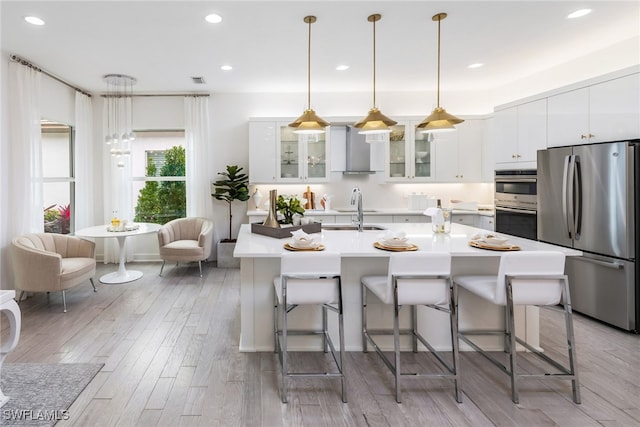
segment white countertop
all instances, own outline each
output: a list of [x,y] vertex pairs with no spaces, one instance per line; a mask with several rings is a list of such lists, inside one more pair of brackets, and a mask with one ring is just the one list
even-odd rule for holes
[[[374,208],[369,210],[365,209],[363,213],[367,215],[377,216],[386,215],[423,215],[424,210],[410,210],[406,208]],[[319,209],[308,210],[304,211],[306,216],[324,216],[328,215],[339,216],[350,216],[356,213],[355,209],[351,210],[347,208],[337,210],[333,209],[327,211]],[[473,210],[460,210],[454,209],[452,214],[464,214],[488,216],[494,216],[494,210],[484,210],[486,209],[471,211]],[[260,210],[250,210],[246,212],[248,216],[267,216],[267,210],[262,209]]]
[[[502,252],[473,248],[467,243],[474,235],[489,232],[478,228],[453,223],[451,234],[433,234],[430,223],[382,223],[378,225],[394,231],[405,231],[410,242],[419,246],[419,250],[449,252],[452,256],[491,257],[499,256]],[[313,233],[328,250],[338,251],[345,257],[388,257],[389,252],[374,248],[373,244],[384,231],[368,231],[322,230],[321,233]],[[264,258],[279,257],[285,250],[283,244],[291,242],[291,238],[277,239],[258,234],[251,233],[250,224],[242,224],[234,253],[234,257],[245,258]],[[575,250],[503,234],[493,232],[491,233],[509,238],[509,242],[520,246],[521,250],[528,251],[558,250],[564,252],[568,256],[581,256],[582,252]]]

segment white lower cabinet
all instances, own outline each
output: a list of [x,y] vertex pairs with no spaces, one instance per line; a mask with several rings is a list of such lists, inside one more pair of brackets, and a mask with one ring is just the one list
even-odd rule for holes
[[484,230],[495,231],[494,218],[493,216],[489,216],[479,215],[478,218],[478,223],[476,226],[479,228],[486,229]]
[[479,215],[471,214],[453,214],[452,217],[452,222],[475,227],[476,225],[476,219]]
[[465,225],[492,231],[494,231],[494,217],[490,216],[474,214],[452,214],[452,222]]
[[393,218],[393,223],[423,223],[430,222],[430,218],[424,215],[394,215]]

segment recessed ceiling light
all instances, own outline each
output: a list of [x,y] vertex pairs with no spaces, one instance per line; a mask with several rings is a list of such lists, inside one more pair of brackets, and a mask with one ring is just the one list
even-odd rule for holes
[[210,23],[219,23],[222,21],[222,17],[220,15],[216,14],[210,14],[205,17],[205,20]]
[[482,63],[474,63],[469,65],[466,67],[472,69],[483,67],[485,65]]
[[348,65],[338,65],[337,67],[336,65],[336,70],[339,71],[344,71],[350,68]]
[[44,20],[43,20],[40,18],[33,16],[28,16],[24,18],[25,21],[33,25],[41,26],[45,24]]
[[225,71],[229,71],[233,69],[234,68],[230,65],[223,65],[219,68],[221,68],[221,70]]
[[580,9],[570,13],[567,17],[568,19],[572,19],[582,17],[591,13],[591,9]]

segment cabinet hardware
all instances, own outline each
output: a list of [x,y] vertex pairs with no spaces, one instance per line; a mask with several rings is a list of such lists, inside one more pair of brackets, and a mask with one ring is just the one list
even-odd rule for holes
[[586,135],[582,134],[580,136],[581,139],[585,139],[588,137]]

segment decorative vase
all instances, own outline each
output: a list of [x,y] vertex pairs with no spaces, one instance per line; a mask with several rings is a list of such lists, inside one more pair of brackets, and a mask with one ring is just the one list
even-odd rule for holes
[[268,213],[266,218],[262,225],[275,228],[280,228],[280,225],[277,219],[277,213],[276,209],[277,199],[277,190],[273,189],[275,190],[270,190],[269,194],[270,200]]
[[256,209],[259,210],[260,208],[261,201],[263,197],[262,195],[257,188],[256,188],[252,196]]

